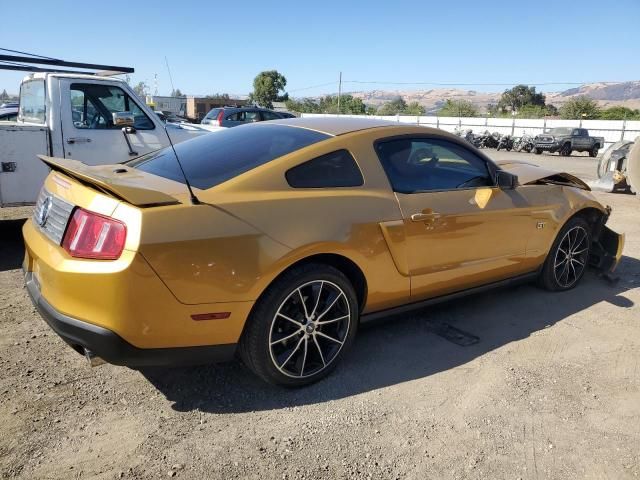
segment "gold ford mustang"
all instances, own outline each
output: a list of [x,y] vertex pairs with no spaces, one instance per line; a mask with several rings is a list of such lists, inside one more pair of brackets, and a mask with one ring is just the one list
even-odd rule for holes
[[118,165],[90,166],[72,160],[41,157],[51,168],[31,220],[24,225],[26,286],[37,308],[50,327],[78,352],[115,364],[135,367],[221,361],[237,355],[265,381],[294,387],[312,382],[331,372],[353,341],[360,321],[508,283],[536,279],[545,288],[556,291],[574,288],[589,265],[610,272],[620,259],[624,238],[604,226],[610,212],[593,197],[585,183],[572,176],[517,162],[496,163],[459,138],[439,130],[373,120],[336,118],[303,118],[253,124],[210,134]]

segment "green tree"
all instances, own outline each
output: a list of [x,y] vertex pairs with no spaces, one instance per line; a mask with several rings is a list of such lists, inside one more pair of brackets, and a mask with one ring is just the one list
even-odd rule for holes
[[180,90],[181,89],[175,89],[171,91],[171,97],[184,97],[187,96],[183,94]]
[[544,94],[536,92],[536,87],[531,87],[521,84],[504,91],[498,104],[498,108],[503,111],[507,110],[516,111],[520,110],[524,105],[531,105],[544,107],[545,105],[546,98]]
[[139,81],[138,84],[133,87],[134,92],[142,99],[144,99],[149,88],[147,84],[143,81]]
[[479,112],[476,106],[472,102],[465,100],[455,100],[447,99],[445,103],[437,113],[438,116],[459,117],[474,117],[479,116]]
[[600,115],[600,109],[595,101],[586,96],[578,96],[569,100],[560,107],[559,112],[562,119],[578,119],[582,118],[587,119],[597,119]]
[[407,109],[407,104],[405,100],[401,96],[397,96],[397,97],[381,106],[380,107],[377,112],[378,115],[394,115],[403,113]]
[[365,110],[365,114],[368,115],[376,115],[378,110],[376,106],[374,105],[367,105]]
[[547,116],[556,116],[558,112],[557,108],[552,105],[546,105],[544,106],[528,104],[521,107],[517,112],[517,117],[522,118],[543,118]]
[[0,100],[5,101],[9,100],[10,97],[9,96],[6,90],[7,89],[3,89],[2,93],[0,95]]
[[410,102],[405,109],[403,113],[407,115],[415,115],[417,116],[424,115],[425,111],[425,108],[416,101],[412,102]]
[[293,112],[304,113],[320,113],[320,108],[318,103],[309,98],[305,98],[300,100],[288,99],[285,103],[288,110]]
[[621,106],[614,106],[601,111],[600,116],[601,119],[610,120],[640,120],[640,110],[636,109],[635,110],[627,107]]
[[366,107],[360,98],[353,97],[352,95],[346,94],[340,96],[340,104],[338,109],[338,96],[330,95],[321,98],[319,104],[319,111],[323,113],[360,114],[364,114],[366,110]]
[[274,69],[270,71],[263,71],[256,76],[253,83],[254,91],[249,95],[249,100],[267,108],[273,108],[273,101],[286,101],[289,95],[284,92],[287,81],[285,77]]

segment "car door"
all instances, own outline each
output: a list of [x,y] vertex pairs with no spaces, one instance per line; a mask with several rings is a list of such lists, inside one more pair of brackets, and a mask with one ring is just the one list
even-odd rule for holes
[[583,135],[584,129],[574,129],[572,132],[572,147],[574,150],[583,149],[587,148],[588,146],[586,143],[589,138]]
[[[139,100],[127,94],[121,87],[101,81],[84,80],[80,82],[75,80],[62,80],[62,129],[65,157],[75,159],[91,165],[118,163],[170,145],[169,140],[165,130],[159,121],[154,121],[138,104]],[[134,115],[134,127],[125,138],[121,127],[115,126],[113,122],[113,113],[127,111]],[[127,143],[126,138],[131,144],[131,151]]]
[[526,248],[527,233],[533,229],[529,202],[515,190],[502,190],[494,185],[492,169],[485,160],[461,144],[440,137],[401,137],[376,142],[376,150],[395,192],[402,212],[407,246],[407,263],[411,280],[411,297],[415,300],[444,294],[518,275],[527,269]]

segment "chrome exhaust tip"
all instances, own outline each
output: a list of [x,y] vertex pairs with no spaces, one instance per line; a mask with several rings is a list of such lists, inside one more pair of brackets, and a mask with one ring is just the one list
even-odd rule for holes
[[84,348],[84,353],[86,358],[88,362],[91,367],[96,367],[102,365],[106,363],[106,361],[99,357],[94,354],[93,352],[86,348]]

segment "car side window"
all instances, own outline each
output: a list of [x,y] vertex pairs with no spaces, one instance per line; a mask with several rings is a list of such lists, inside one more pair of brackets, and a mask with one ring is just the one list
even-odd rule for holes
[[261,121],[259,111],[244,111],[244,110],[232,114],[226,117],[226,120],[238,122],[249,123]]
[[261,112],[262,116],[262,119],[266,121],[269,120],[281,119],[280,118],[282,117],[277,114],[273,112],[269,111],[263,111]]
[[379,158],[394,190],[401,193],[412,193],[494,186],[485,161],[466,148],[455,143],[442,139],[428,138],[398,138],[389,140],[376,141],[375,148]]
[[70,96],[72,120],[75,127],[81,129],[120,129],[113,122],[113,113],[120,112],[131,112],[134,116],[134,127],[139,130],[151,130],[155,128],[153,121],[147,116],[131,97],[118,87],[95,84],[72,84],[70,90]]
[[347,187],[356,187],[361,186],[365,183],[361,172],[355,160],[348,150],[338,150],[313,159],[290,169],[285,174],[287,181],[291,187],[298,188],[324,188]]

